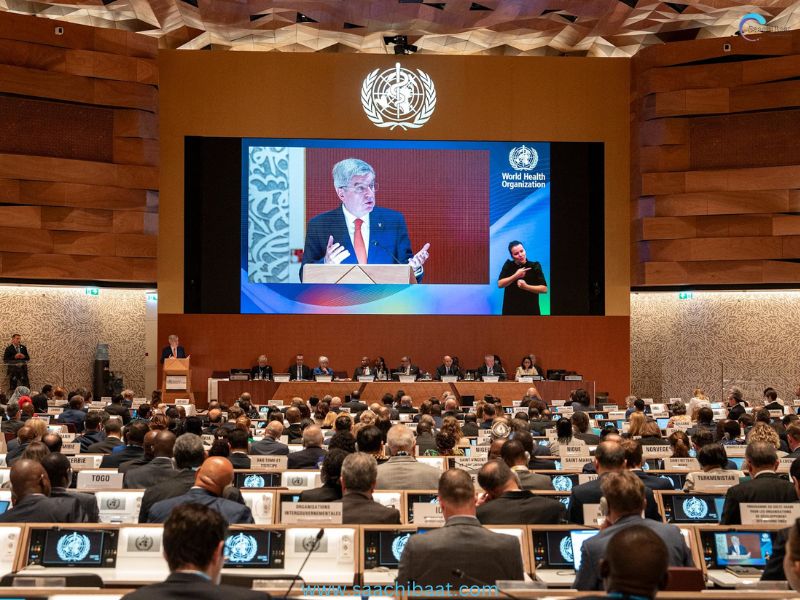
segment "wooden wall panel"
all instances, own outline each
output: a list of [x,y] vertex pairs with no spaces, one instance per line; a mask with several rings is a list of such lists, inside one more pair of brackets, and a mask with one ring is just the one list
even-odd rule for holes
[[[259,354],[266,353],[275,372],[284,372],[297,352],[305,353],[307,364],[314,364],[319,355],[327,355],[334,369],[352,371],[364,354],[374,357],[381,356],[394,368],[402,355],[407,354],[422,368],[431,371],[440,364],[444,353],[458,356],[462,365],[477,369],[486,351],[500,355],[508,369],[517,366],[523,355],[534,351],[544,368],[563,368],[579,371],[585,379],[597,381],[597,391],[610,391],[613,401],[621,401],[628,394],[630,374],[630,317],[538,317],[532,318],[463,316],[455,328],[452,320],[436,316],[379,315],[313,315],[297,316],[275,315],[189,315],[160,313],[158,323],[159,349],[170,334],[177,334],[191,357],[193,387],[197,398],[205,400],[207,379],[213,371],[252,366]],[[347,332],[347,343],[342,343],[342,332]]]
[[636,287],[701,285],[800,284],[800,151],[796,141],[800,132],[800,72],[800,31],[766,33],[753,43],[741,38],[725,38],[732,48],[725,52],[719,39],[672,43],[643,49],[631,61],[631,151],[632,285]]
[[[157,41],[149,37],[118,30],[105,30],[0,11],[0,239],[0,279],[89,280],[152,283],[156,280],[159,168],[158,135],[158,90]],[[64,35],[55,35],[54,28],[61,25]]]

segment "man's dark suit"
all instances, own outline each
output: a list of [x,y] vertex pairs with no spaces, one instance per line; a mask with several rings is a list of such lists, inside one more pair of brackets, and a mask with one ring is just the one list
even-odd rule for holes
[[490,531],[482,527],[477,518],[469,516],[456,516],[450,518],[443,527],[431,529],[427,533],[411,535],[400,559],[397,583],[403,585],[414,583],[422,586],[451,584],[456,590],[466,582],[451,573],[458,568],[468,575],[493,584],[498,580],[522,580],[524,576],[520,545],[515,537]]
[[101,461],[100,468],[115,468],[120,466],[124,462],[140,458],[144,455],[144,450],[142,446],[128,445],[122,450],[105,455]]
[[[305,380],[314,380],[313,369],[305,365],[299,367],[295,364],[288,368],[288,372],[290,376],[290,380],[296,380],[300,379]],[[300,369],[300,377],[298,377],[298,369]]]
[[99,454],[97,453],[109,454],[114,450],[112,449],[125,444],[120,438],[114,437],[107,437],[104,439],[96,443],[90,445],[87,449],[87,453]]
[[460,370],[456,365],[452,365],[449,367],[447,367],[443,364],[436,368],[436,371],[434,375],[434,380],[441,380],[443,376],[450,376],[454,375],[460,379],[464,378]]
[[209,580],[197,574],[181,572],[171,573],[164,582],[145,586],[124,596],[122,600],[270,600],[270,595],[263,592],[256,592],[244,587],[225,585],[216,585]]
[[581,566],[572,587],[582,591],[593,590],[602,590],[602,580],[600,574],[600,560],[605,557],[608,544],[612,537],[621,530],[633,526],[644,526],[656,533],[664,542],[668,551],[670,566],[679,567],[694,567],[691,553],[678,527],[672,525],[661,523],[651,519],[643,519],[637,515],[630,515],[620,519],[615,523],[584,542],[581,549]]
[[16,435],[18,431],[24,424],[24,422],[16,418],[12,420],[3,421],[0,427],[0,432],[4,433],[12,433]]
[[89,451],[89,447],[105,440],[105,434],[101,431],[96,431],[84,432],[82,436],[77,436],[73,441],[80,443],[82,453]]
[[147,518],[148,523],[165,523],[174,507],[187,503],[198,503],[213,509],[220,513],[229,524],[253,524],[254,520],[250,508],[237,502],[216,496],[204,488],[194,487],[182,495],[159,501],[150,507]]
[[[366,375],[364,374],[365,367],[359,366],[354,369],[352,380],[357,381],[358,377]],[[376,376],[376,372],[375,368],[371,367],[370,366],[368,376]]]
[[342,408],[347,408],[353,416],[354,415],[360,413],[368,409],[368,407],[365,403],[355,400],[351,400],[342,404]]
[[194,484],[196,473],[194,469],[188,468],[177,471],[174,476],[159,483],[147,489],[143,495],[140,510],[138,521],[140,523],[146,523],[149,510],[156,503],[162,500],[178,496],[187,492]]
[[288,446],[266,435],[263,439],[250,445],[250,454],[255,455],[289,455],[289,450]]
[[727,419],[737,421],[741,416],[746,413],[746,411],[744,403],[738,403],[730,408],[728,412]]
[[[498,366],[494,366],[492,369],[492,376],[498,376],[500,381],[504,381],[506,378],[506,373],[502,367]],[[477,376],[482,379],[489,372],[487,367],[484,363],[477,371]]]
[[[170,345],[166,345],[162,350],[161,359],[161,363],[168,358],[172,357],[172,349]],[[176,349],[176,358],[186,358],[186,353],[184,347],[179,345]]]
[[74,426],[77,433],[81,433],[84,428],[84,423],[88,412],[78,409],[68,408],[56,417],[55,422],[60,425],[71,424]]
[[127,425],[131,420],[131,414],[129,409],[120,403],[114,403],[112,402],[106,406],[104,410],[110,415],[115,416],[120,416],[124,425]]
[[26,444],[19,444],[14,447],[9,449],[6,455],[6,465],[11,466],[13,462],[20,458],[22,454],[28,446],[29,442],[24,443]]
[[340,501],[342,498],[342,492],[341,487],[332,485],[325,483],[321,487],[304,490],[300,495],[300,502],[327,502]]
[[273,377],[273,371],[271,365],[266,365],[262,367],[258,365],[256,365],[251,368],[250,374],[252,379],[271,380]]
[[52,487],[50,497],[53,498],[77,498],[86,516],[86,522],[95,523],[99,523],[99,511],[96,496],[93,494],[70,491],[62,487]]
[[326,454],[325,450],[319,447],[309,447],[299,451],[288,454],[287,469],[313,469],[318,468],[318,465],[323,459]]
[[124,488],[131,489],[147,489],[169,478],[174,477],[177,473],[170,458],[166,457],[156,457],[146,464],[128,470],[124,476]]
[[469,437],[477,437],[479,430],[477,423],[473,422],[466,422],[462,427],[462,432],[464,436]]
[[400,524],[400,514],[397,509],[384,506],[376,502],[364,492],[348,491],[342,498],[343,524]]
[[640,478],[640,479],[645,486],[652,490],[674,490],[673,486],[668,479],[653,475],[641,470],[633,470],[633,474]]
[[125,474],[129,471],[140,467],[149,464],[153,460],[152,456],[143,455],[143,456],[137,459],[130,460],[123,463],[117,468],[118,472]]
[[[601,489],[601,481],[603,476],[602,475],[596,479],[573,487],[571,492],[569,506],[568,517],[568,521],[572,523],[584,524],[583,507],[588,504],[599,504],[602,496]],[[645,495],[647,503],[645,511],[645,518],[661,521],[661,518],[653,492],[649,487],[645,486]]]
[[799,501],[793,485],[775,473],[762,471],[755,478],[731,487],[727,491],[722,515],[720,521],[721,525],[737,525],[741,523],[740,503],[774,503],[795,502]]
[[[18,351],[12,343],[5,348],[3,359],[4,363],[24,361],[26,364],[19,365],[15,364],[8,364],[7,371],[10,383],[10,389],[13,390],[20,385],[29,386],[29,381],[27,367],[27,363],[30,359],[26,346],[20,344]],[[24,359],[20,359],[14,358],[18,352],[24,355]]]
[[406,369],[400,366],[396,369],[392,371],[392,377],[394,381],[399,381],[399,375],[414,375],[419,377],[420,373],[420,370],[418,366],[413,364],[408,367],[408,372],[406,372]]
[[301,442],[302,438],[302,431],[303,429],[301,423],[292,423],[284,430],[284,434],[287,436],[287,440],[289,444],[296,444]]
[[[369,216],[369,246],[367,250],[367,264],[406,264],[413,254],[405,220],[402,213],[375,205]],[[341,264],[358,264],[358,259],[349,235],[346,221],[342,206],[313,217],[308,223],[300,276],[302,282],[303,276],[303,267],[310,263],[323,264],[329,239],[332,234],[334,244],[338,243],[349,251],[349,255]]]
[[87,516],[82,508],[79,500],[75,497],[48,497],[41,494],[30,494],[0,516],[0,523],[23,523],[27,522],[46,523],[78,523],[87,522]]
[[485,503],[477,508],[477,517],[483,525],[516,524],[560,524],[564,519],[565,508],[562,503],[554,499],[535,495],[526,490],[506,492],[499,497]]
[[235,469],[251,469],[251,461],[247,454],[238,451],[236,452],[231,452],[229,456],[228,455],[229,460]]

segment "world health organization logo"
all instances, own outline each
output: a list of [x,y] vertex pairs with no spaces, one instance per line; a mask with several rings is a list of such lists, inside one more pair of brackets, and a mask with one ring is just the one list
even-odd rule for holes
[[536,166],[538,162],[538,154],[535,149],[524,145],[515,147],[509,152],[509,162],[512,168],[519,171],[526,171],[533,170]]
[[265,487],[265,481],[263,477],[256,474],[252,474],[244,478],[244,488],[261,488]]
[[572,542],[570,536],[565,536],[561,541],[559,545],[559,549],[563,559],[567,563],[574,563],[574,552]]
[[362,84],[361,93],[361,100],[364,111],[372,123],[378,127],[393,129],[397,127],[404,129],[420,128],[428,121],[434,112],[437,98],[435,86],[430,76],[417,68],[416,72],[401,67],[397,62],[394,68],[385,70],[376,69],[367,75]]
[[573,482],[567,477],[559,475],[552,479],[552,483],[553,487],[556,491],[570,491],[573,486]]
[[87,536],[76,532],[62,536],[58,541],[56,550],[59,557],[62,561],[69,562],[75,562],[83,560],[88,554],[90,550],[90,541]]
[[687,517],[696,520],[703,519],[708,513],[708,508],[707,504],[698,498],[692,497],[685,500],[682,504],[682,508]]
[[229,561],[235,563],[246,563],[251,561],[255,556],[257,552],[258,546],[256,539],[252,536],[242,533],[240,533],[228,538],[225,545],[225,553]]
[[391,546],[393,557],[398,561],[400,561],[401,556],[406,545],[409,539],[411,534],[407,534],[396,537]]

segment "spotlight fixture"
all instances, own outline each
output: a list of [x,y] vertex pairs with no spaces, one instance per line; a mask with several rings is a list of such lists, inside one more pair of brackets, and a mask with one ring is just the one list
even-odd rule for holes
[[394,54],[401,55],[412,54],[418,51],[418,47],[408,43],[408,37],[405,35],[396,35],[394,36],[384,36],[384,41],[385,45],[394,45]]

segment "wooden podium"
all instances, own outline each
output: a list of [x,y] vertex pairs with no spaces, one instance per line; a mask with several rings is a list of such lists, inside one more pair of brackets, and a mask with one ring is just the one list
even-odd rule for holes
[[400,285],[415,284],[416,280],[413,270],[409,264],[341,264],[337,265],[329,264],[306,264],[303,269],[303,283],[328,284],[396,284]]
[[163,366],[162,385],[162,402],[169,404],[174,404],[176,399],[180,399],[187,398],[194,402],[191,384],[191,379],[190,358],[170,358],[164,360]]

